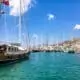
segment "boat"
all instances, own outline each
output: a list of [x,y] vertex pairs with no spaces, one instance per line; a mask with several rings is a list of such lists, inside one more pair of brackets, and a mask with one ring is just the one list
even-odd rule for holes
[[[22,47],[21,42],[21,30],[22,26],[21,21],[21,14],[20,12],[19,19],[19,42],[17,43],[12,43],[8,42],[10,43],[4,42],[5,43],[0,43],[0,64],[9,63],[11,63],[19,60],[28,59],[30,54],[29,50]],[[9,0],[0,0],[0,6],[3,5],[9,5]],[[4,12],[6,11],[3,11],[0,7],[0,15],[6,14]],[[21,0],[20,0],[20,4],[21,2]],[[21,11],[21,10],[20,9],[20,11]],[[5,24],[5,26],[6,26],[6,25]]]
[[72,48],[67,48],[67,49],[63,51],[70,54],[74,54],[75,52],[76,51]]
[[3,44],[1,45],[0,46],[0,64],[5,63],[13,62],[16,61],[24,59],[28,59],[29,57],[29,53],[27,53],[27,51],[21,47],[16,45],[8,44]]

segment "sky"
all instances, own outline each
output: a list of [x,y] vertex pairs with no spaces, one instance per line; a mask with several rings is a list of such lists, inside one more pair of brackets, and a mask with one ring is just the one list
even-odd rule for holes
[[[74,37],[80,37],[80,1],[78,0],[34,0],[36,1],[32,0],[26,0],[26,3],[25,0],[23,1],[25,2],[20,2],[22,3],[22,7],[25,7],[22,10],[21,15],[22,13],[22,30],[21,28],[22,34],[22,42],[26,41],[27,32],[28,34],[29,32],[30,41],[33,43],[44,43],[46,42],[46,38],[50,43],[54,43],[58,41],[61,41],[70,39]],[[19,32],[19,6],[20,6],[16,0],[11,0],[10,0],[10,4],[9,6],[5,6],[5,10],[3,7],[3,11],[4,9],[6,14],[0,16],[0,39],[1,41],[5,41],[8,40],[6,41],[18,42],[19,38],[18,34]],[[6,23],[6,27],[5,25]],[[18,1],[20,0],[17,0]]]

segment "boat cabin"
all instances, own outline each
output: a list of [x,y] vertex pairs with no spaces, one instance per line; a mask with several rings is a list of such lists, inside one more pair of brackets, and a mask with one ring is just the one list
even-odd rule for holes
[[2,44],[4,45],[0,45],[0,53],[4,53],[13,52],[17,52],[23,50],[18,46],[8,45]]
[[24,49],[23,48],[19,46],[14,46],[10,45],[6,44],[8,45],[2,44],[4,45],[0,45],[0,60],[13,59],[24,58],[25,57],[25,53],[26,53]]

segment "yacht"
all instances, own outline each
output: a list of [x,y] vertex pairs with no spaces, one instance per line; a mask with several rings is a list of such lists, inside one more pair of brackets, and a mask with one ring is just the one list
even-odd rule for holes
[[4,63],[11,62],[24,59],[28,59],[29,57],[29,52],[27,52],[27,50],[17,45],[7,44],[1,44],[0,47],[0,63]]
[[[20,9],[19,22],[19,39],[18,43],[4,43],[0,42],[0,64],[3,63],[11,62],[24,59],[28,59],[30,53],[28,49],[24,49],[21,44],[21,34],[22,36],[21,31],[22,27],[21,18],[21,11]],[[9,4],[9,0],[0,0],[0,16],[7,13],[4,11],[3,10],[1,7],[1,5],[7,6],[6,5],[8,6]],[[5,22],[5,27],[6,25],[6,20]],[[20,4],[21,4],[21,0],[20,0]],[[5,40],[5,42],[6,42],[6,41]]]

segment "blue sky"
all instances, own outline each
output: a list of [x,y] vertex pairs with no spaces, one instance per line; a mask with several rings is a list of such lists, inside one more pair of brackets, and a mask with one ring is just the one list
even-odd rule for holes
[[[73,37],[80,37],[80,32],[79,30],[75,30],[72,28],[74,28],[76,24],[80,24],[80,4],[79,0],[36,0],[36,4],[34,4],[34,6],[27,12],[22,16],[22,33],[27,34],[27,30],[29,32],[30,36],[30,38],[34,36],[38,37],[39,40],[42,40],[39,38],[43,38],[43,39],[45,43],[46,36],[48,36],[49,41],[53,43],[54,42],[57,40],[60,41],[72,38]],[[7,16],[6,14],[7,22],[7,32],[6,30],[8,37],[8,41],[13,41],[17,42],[18,40],[18,17],[15,17],[7,14]],[[4,15],[0,17],[0,40],[4,40],[5,42],[5,27],[3,21],[4,23]],[[48,16],[46,15],[51,14],[55,15],[54,16],[54,19],[50,20],[48,20]],[[8,13],[9,10],[7,8],[9,7],[6,7],[6,9],[7,13]],[[24,37],[22,34],[22,40],[24,41]]]

